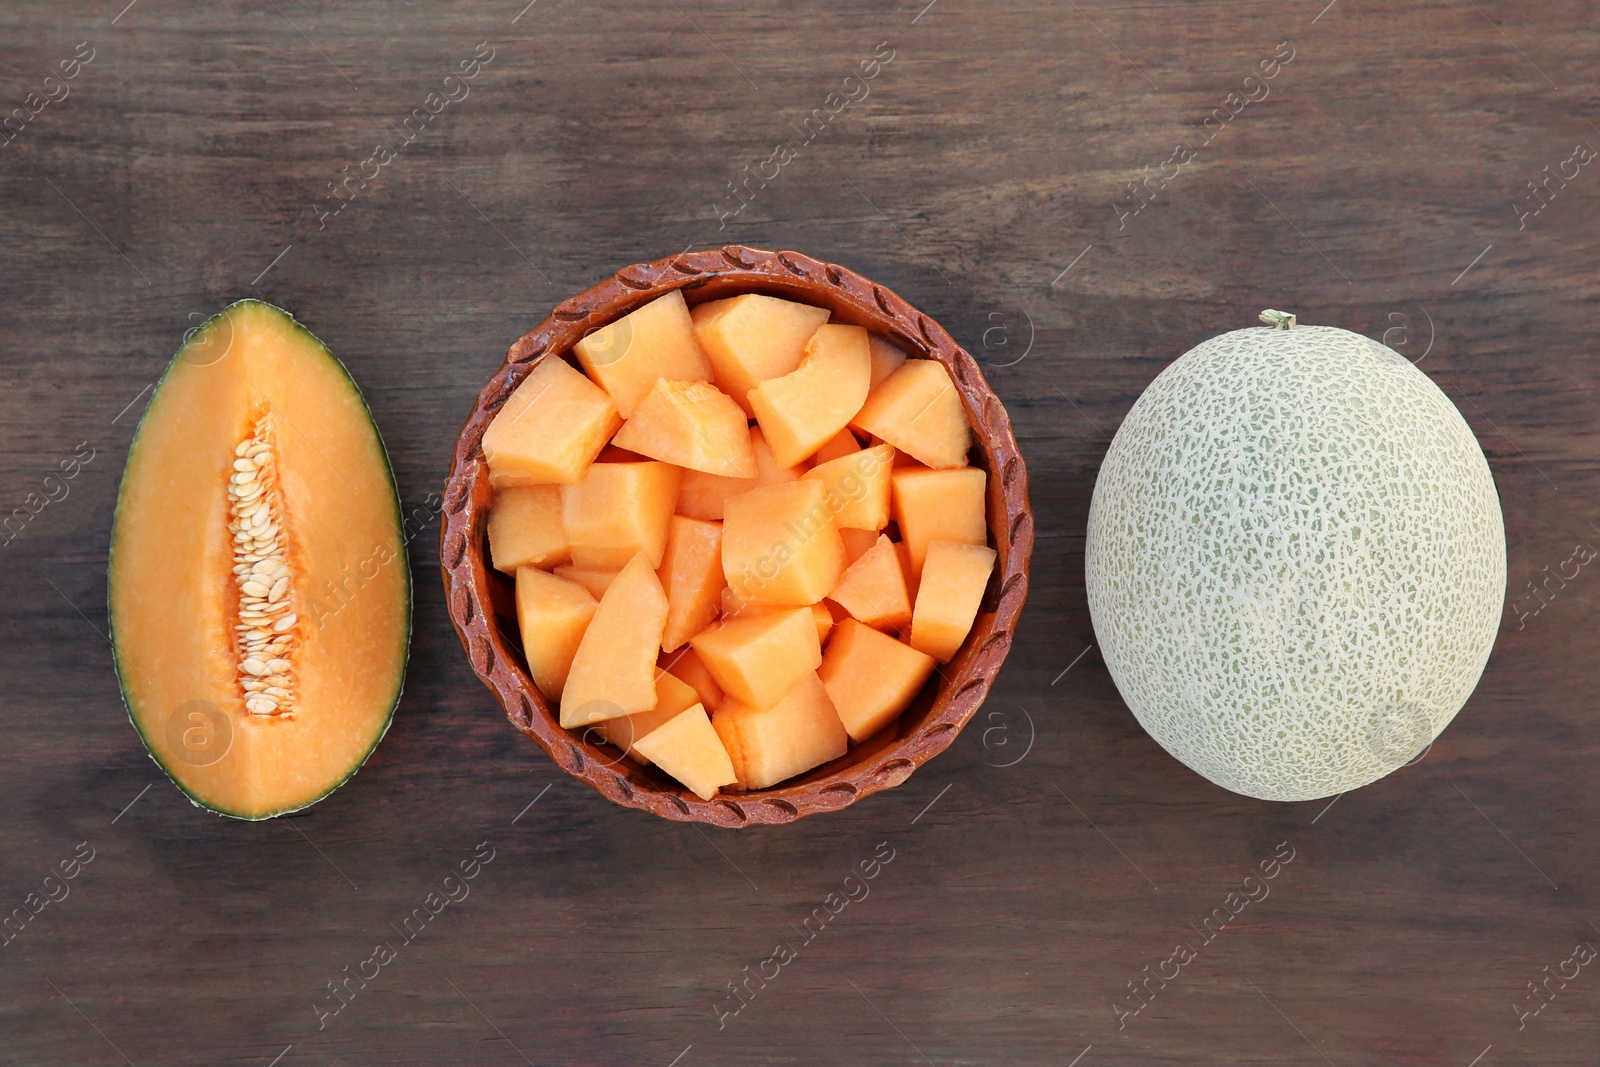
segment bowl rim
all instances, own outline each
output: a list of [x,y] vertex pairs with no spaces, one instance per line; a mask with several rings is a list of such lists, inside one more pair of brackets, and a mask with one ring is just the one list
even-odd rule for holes
[[[794,252],[729,245],[631,265],[557,305],[544,320],[512,343],[502,364],[482,388],[457,438],[443,494],[440,557],[448,610],[473,670],[499,701],[511,725],[535,741],[561,769],[615,803],[667,818],[727,827],[786,823],[817,812],[838,810],[903,781],[922,764],[947,748],[983,702],[1006,655],[1027,593],[1034,535],[1027,474],[1005,410],[971,356],[946,330],[891,290],[841,266]],[[938,359],[950,372],[988,476],[986,518],[998,562],[989,589],[998,590],[993,611],[985,603],[959,653],[935,671],[936,690],[919,725],[829,774],[751,792],[719,793],[710,800],[648,780],[633,761],[563,729],[521,664],[521,647],[496,625],[484,540],[485,523],[493,495],[480,442],[491,420],[522,380],[542,359],[567,357],[576,340],[673,289],[690,293],[715,281],[717,289],[766,292],[826,306],[837,316],[870,328],[916,357]]]

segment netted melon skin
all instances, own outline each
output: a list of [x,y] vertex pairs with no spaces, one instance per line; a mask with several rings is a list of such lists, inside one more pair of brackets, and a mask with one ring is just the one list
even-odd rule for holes
[[1370,783],[1403,765],[1429,745],[1467,701],[1485,667],[1501,618],[1506,579],[1505,531],[1493,479],[1474,435],[1450,400],[1418,369],[1384,345],[1340,328],[1242,329],[1205,341],[1165,369],[1139,398],[1115,436],[1096,481],[1087,528],[1085,584],[1096,637],[1118,690],[1143,727],[1174,757],[1221,787],[1255,798],[1291,801],[1324,798]]

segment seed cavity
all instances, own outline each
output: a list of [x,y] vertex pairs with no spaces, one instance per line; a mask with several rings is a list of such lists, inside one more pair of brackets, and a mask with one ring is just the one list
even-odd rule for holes
[[227,482],[234,564],[232,571],[239,593],[238,622],[237,679],[247,712],[253,716],[287,718],[295,713],[294,652],[299,642],[294,627],[298,617],[293,610],[293,574],[288,565],[282,531],[283,503],[275,478],[275,460],[266,416],[256,419],[249,435],[236,447]]

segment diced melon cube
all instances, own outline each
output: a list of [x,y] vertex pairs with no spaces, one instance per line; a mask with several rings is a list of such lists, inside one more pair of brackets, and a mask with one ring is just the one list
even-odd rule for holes
[[496,493],[487,523],[491,558],[496,569],[509,574],[526,565],[548,567],[565,562],[571,557],[563,527],[559,487],[551,484],[502,489]]
[[752,490],[725,502],[722,557],[725,578],[740,602],[809,605],[823,598],[836,583],[844,568],[844,547],[829,513],[824,484],[817,480],[805,479]]
[[750,389],[747,399],[779,465],[791,466],[802,461],[849,424],[867,398],[871,371],[867,330],[860,327],[840,324],[823,324],[807,341],[800,366],[787,374],[769,379]]
[[750,428],[752,446],[756,461],[757,473],[754,487],[763,487],[798,480],[806,470],[807,465],[804,459],[794,464],[784,465],[778,462],[762,430],[758,426]]
[[886,631],[902,631],[913,619],[912,603],[907,591],[901,561],[894,544],[885,536],[879,535],[876,544],[846,569],[828,598],[843,607],[854,618],[874,628]]
[[814,615],[809,606],[786,611],[740,616],[722,622],[693,637],[690,643],[726,695],[757,708],[770,707],[783,697],[805,674],[816,669],[822,658]]
[[816,329],[829,319],[827,310],[761,294],[745,294],[696,306],[692,313],[696,337],[711,363],[717,385],[751,415],[755,414],[746,397],[750,389],[766,380],[790,373],[800,364],[803,348]]
[[907,353],[874,333],[869,340],[872,369],[870,387],[876,389],[879,384],[899,369],[907,360]]
[[659,379],[612,440],[614,445],[648,457],[672,463],[693,470],[733,478],[753,478],[758,474],[745,415],[735,403],[710,383],[701,381],[683,382]]
[[857,560],[876,543],[878,533],[874,530],[855,529],[846,527],[838,530],[845,549],[846,565],[852,564]]
[[881,444],[838,458],[820,463],[805,473],[802,477],[821,480],[827,488],[827,500],[836,528],[879,531],[889,522],[894,450],[891,445]]
[[597,608],[596,599],[581,586],[527,565],[516,573],[516,605],[521,638],[530,673],[538,689],[550,701],[560,700],[574,656]]
[[662,644],[662,649],[669,652],[679,647],[714,620],[719,612],[721,591],[726,587],[721,564],[721,524],[674,515],[670,520],[665,549],[658,575],[668,596],[669,609]]
[[656,703],[656,660],[668,609],[667,597],[647,556],[641,552],[624,566],[601,599],[573,659],[561,698],[560,725],[569,729],[605,719],[653,709]]
[[913,574],[920,575],[928,544],[936,539],[976,545],[987,544],[985,488],[986,478],[983,470],[973,467],[943,470],[913,467],[895,469],[892,476],[892,512],[909,553]]
[[570,483],[577,482],[622,421],[612,399],[562,359],[551,356],[537,364],[507,400],[484,433],[482,446],[494,487],[543,483]]
[[731,700],[716,711],[712,723],[732,761],[740,788],[756,789],[767,788],[846,754],[849,737],[816,672],[810,672],[781,701],[764,711]]
[[[729,588],[723,587],[721,594],[721,617],[725,619],[737,616],[747,617],[759,614],[793,610],[787,606],[752,604],[746,604],[739,601]],[[832,613],[822,602],[810,605],[816,620],[819,644],[825,642],[835,620]]]
[[603,597],[608,588],[617,576],[618,570],[581,567],[571,564],[565,564],[554,568],[554,574],[582,586],[597,600]]
[[875,388],[853,419],[852,425],[887,442],[929,467],[942,469],[964,466],[970,438],[959,395],[944,365],[933,359],[910,359]]
[[652,762],[645,755],[634,751],[634,746],[639,739],[688,708],[700,704],[699,696],[692,687],[666,671],[658,671],[655,681],[657,703],[652,710],[599,721],[590,727],[605,740],[646,765]]
[[936,667],[933,658],[852,618],[838,622],[818,673],[851,739],[862,741],[893,721],[916,695]]
[[749,432],[757,472],[754,478],[727,477],[693,470],[684,470],[677,507],[679,513],[692,518],[720,521],[724,518],[723,508],[726,500],[755,488],[798,480],[804,472],[804,466],[778,467],[758,427],[750,427]]
[[680,469],[668,463],[650,461],[634,463],[594,463],[579,483],[561,487],[563,523],[574,565],[599,569],[618,569],[640,552],[646,553],[653,567],[659,566],[664,548],[668,523],[675,509],[681,475]]
[[912,563],[908,547],[902,540],[894,543],[896,552],[901,564],[907,587],[908,596],[914,606],[919,590],[919,573]]
[[972,626],[997,556],[995,551],[987,547],[934,539],[929,544],[921,573],[910,638],[911,645],[942,663],[948,662],[960,648]]
[[675,381],[711,381],[712,367],[698,343],[682,292],[675,290],[657,298],[577,342],[573,350],[587,373],[611,396],[622,418],[630,418],[659,378]]
[[654,729],[635,743],[635,753],[647,758],[703,800],[712,799],[720,787],[736,784],[737,776],[730,759],[704,708],[696,704]]
[[663,653],[657,664],[694,688],[702,704],[709,709],[714,709],[723,702],[724,693],[693,648],[685,646],[670,654]]
[[831,460],[859,452],[862,447],[850,429],[843,429],[819,447],[812,458],[813,464],[821,464]]

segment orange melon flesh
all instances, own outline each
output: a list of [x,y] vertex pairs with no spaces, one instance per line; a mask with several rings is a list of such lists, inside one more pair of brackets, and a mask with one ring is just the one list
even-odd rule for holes
[[799,605],[809,605],[823,598],[835,585],[844,568],[844,547],[828,512],[824,485],[818,480],[803,480],[755,489],[727,501],[724,510],[722,565],[730,588],[741,602]]
[[668,608],[667,599],[650,561],[642,551],[624,566],[601,599],[574,656],[561,699],[560,725],[567,730],[605,719],[653,709],[656,703],[656,660]]
[[852,432],[844,428],[819,447],[811,458],[813,464],[820,464],[861,451],[861,445]]
[[893,543],[885,536],[879,535],[877,543],[845,571],[828,598],[843,607],[854,618],[874,628],[886,631],[899,631],[912,622],[913,606],[907,591],[900,558]]
[[659,671],[655,679],[656,705],[652,710],[600,721],[590,727],[606,741],[632,756],[643,765],[650,765],[651,759],[633,748],[638,740],[685,710],[700,704],[699,696],[693,688],[666,671]]
[[848,425],[867,398],[871,373],[867,330],[860,327],[840,324],[824,324],[807,340],[800,365],[790,373],[760,382],[746,396],[778,464],[792,467],[813,453]]
[[849,737],[817,673],[809,672],[780,702],[765,710],[730,701],[716,711],[711,722],[731,760],[740,789],[767,788],[846,754]]
[[654,729],[634,743],[635,753],[649,759],[703,800],[710,800],[721,787],[734,784],[737,778],[733,765],[704,708],[696,704]]
[[853,564],[868,550],[877,542],[878,533],[874,530],[866,530],[843,527],[838,531],[845,550],[846,566]]
[[972,627],[997,556],[989,547],[935,540],[928,545],[913,617],[910,638],[911,645],[942,663],[948,662],[959,649]]
[[553,573],[557,576],[578,584],[584,588],[598,601],[603,596],[618,574],[618,570],[612,570],[581,567],[570,564],[555,567]]
[[914,467],[896,469],[892,476],[892,512],[909,553],[912,574],[920,576],[929,543],[937,539],[975,545],[986,545],[985,472],[978,468],[935,470]]
[[869,338],[869,354],[871,361],[871,374],[870,387],[875,390],[880,383],[897,371],[907,360],[907,353],[875,334]]
[[903,541],[896,541],[894,545],[906,582],[908,596],[914,606],[919,591],[920,577],[918,570],[913,565],[908,547]]
[[484,434],[482,446],[494,487],[543,483],[576,483],[622,422],[613,400],[562,359],[549,356],[535,366],[502,407]]
[[693,326],[682,293],[675,289],[578,341],[573,351],[587,374],[607,392],[623,418],[630,418],[660,378],[676,381],[711,381],[712,367],[696,340]]
[[850,737],[859,743],[891,723],[909,704],[936,667],[933,658],[852,618],[838,622],[818,673]]
[[671,654],[663,653],[658,660],[658,666],[693,687],[698,695],[701,703],[708,709],[714,709],[722,703],[724,698],[723,692],[695,651],[689,647],[682,647]]
[[681,473],[676,466],[655,461],[632,463],[593,463],[579,483],[561,486],[563,525],[574,565],[597,569],[618,569],[635,555],[643,551],[653,567],[659,566],[664,551],[667,529],[678,496]]
[[670,652],[681,646],[716,618],[720,605],[720,594],[726,586],[721,567],[722,524],[677,516],[670,519],[665,550],[658,575],[668,597],[669,609],[661,644],[664,651]]
[[763,381],[791,373],[800,363],[805,343],[830,316],[827,310],[761,294],[745,294],[696,306],[692,313],[695,335],[713,367],[716,384],[750,415],[756,414],[747,399],[748,391]]
[[[736,616],[748,617],[754,615],[792,610],[792,608],[782,606],[751,604],[741,603],[725,586],[721,592],[720,614],[724,619]],[[833,613],[821,602],[810,605],[817,628],[819,644],[825,643],[834,621]]]
[[798,480],[804,471],[804,466],[780,467],[774,460],[759,427],[750,427],[749,434],[757,471],[754,478],[726,477],[694,470],[684,470],[677,506],[678,512],[688,517],[722,522],[726,500],[755,488]]
[[852,421],[853,426],[891,444],[927,466],[940,469],[964,466],[971,439],[959,396],[945,367],[934,359],[910,359],[872,390]]
[[[409,638],[410,584],[397,495],[383,447],[364,402],[344,368],[316,339],[284,312],[257,300],[231,305],[198,330],[173,360],[150,402],[130,451],[118,500],[108,580],[112,635],[119,678],[131,719],[156,760],[195,803],[238,818],[260,819],[305,807],[329,793],[357,770],[384,734],[399,697]],[[269,444],[271,459],[257,484],[272,486],[263,497],[287,572],[279,618],[294,617],[277,636],[285,636],[291,700],[270,714],[249,713],[237,629],[243,593],[230,525],[236,514],[227,490],[241,443],[255,439]]]
[[570,551],[562,523],[562,513],[559,487],[551,484],[502,489],[496,493],[488,521],[491,560],[497,570],[513,575],[523,566],[549,567],[567,562],[570,558]]
[[516,608],[524,652],[534,682],[547,699],[555,701],[560,699],[576,651],[597,607],[596,598],[581,585],[530,566],[518,569],[516,576]]
[[668,462],[690,469],[730,478],[755,478],[757,470],[747,422],[743,412],[732,400],[706,381],[679,382],[659,379],[612,440],[614,445],[648,457]]
[[754,707],[765,708],[777,703],[805,674],[816,669],[822,659],[814,615],[809,607],[729,619],[691,638],[692,647],[727,696]]
[[894,450],[891,445],[881,444],[816,465],[806,472],[803,477],[822,481],[827,490],[826,500],[836,528],[879,531],[889,522]]

